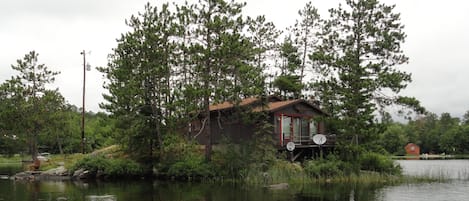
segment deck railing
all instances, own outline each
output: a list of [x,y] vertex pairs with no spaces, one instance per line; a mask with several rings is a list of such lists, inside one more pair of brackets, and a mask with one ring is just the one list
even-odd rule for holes
[[[293,136],[290,138],[288,137],[284,137],[283,142],[284,140],[284,145],[289,142],[292,141],[291,138],[292,140],[293,138],[293,142],[297,145],[313,145],[315,144],[311,136]],[[325,145],[334,145],[336,141],[336,136],[334,135],[325,135],[327,140],[326,141]]]

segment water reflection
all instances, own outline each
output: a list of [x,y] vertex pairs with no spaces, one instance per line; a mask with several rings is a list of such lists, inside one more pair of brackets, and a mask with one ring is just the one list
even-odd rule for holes
[[104,195],[100,196],[94,195],[90,195],[86,197],[88,199],[86,200],[93,201],[117,201],[117,200],[116,196],[112,195]]
[[115,200],[124,201],[130,200],[149,201],[215,201],[219,200],[240,201],[261,201],[265,200],[274,201],[380,201],[400,200],[405,201],[422,200],[426,201],[439,200],[466,200],[469,195],[469,182],[468,177],[469,160],[453,161],[400,161],[406,174],[413,175],[429,174],[434,175],[450,175],[450,180],[445,182],[406,184],[394,186],[384,186],[380,184],[356,184],[352,183],[342,184],[323,184],[291,185],[285,190],[271,190],[267,188],[228,184],[223,185],[217,184],[184,183],[152,181],[104,182],[99,181],[91,182],[24,182],[8,180],[0,180],[0,200],[31,201],[43,200],[48,201],[66,200],[91,201]]
[[163,182],[144,181],[130,182],[93,182],[89,183],[77,182],[17,182],[8,180],[0,181],[0,200],[30,200],[34,201],[43,200],[75,200],[98,201],[132,200],[153,201],[169,201],[173,200],[204,201],[210,201],[223,200],[238,201],[253,200],[260,201],[264,200],[275,201],[287,200],[288,201],[326,201],[375,200],[377,190],[383,186],[369,185],[337,184],[320,185],[318,184],[300,185],[291,185],[288,189],[280,190],[272,190],[261,187],[250,187],[242,185],[230,185],[187,183]]

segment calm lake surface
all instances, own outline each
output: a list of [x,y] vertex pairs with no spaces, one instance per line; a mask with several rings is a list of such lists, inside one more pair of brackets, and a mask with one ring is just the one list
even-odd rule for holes
[[[185,200],[194,201],[226,200],[231,201],[257,200],[261,201],[265,200],[318,201],[439,201],[454,201],[469,200],[469,160],[399,160],[405,174],[438,178],[446,178],[447,180],[440,182],[417,184],[404,184],[396,186],[346,184],[311,185],[302,185],[292,186],[285,190],[269,190],[261,187],[255,188],[238,185],[205,184],[150,181],[116,182],[93,182],[89,183],[79,182],[23,182],[0,179],[0,201],[55,201],[59,200],[94,201],[134,201],[181,201]],[[5,166],[0,165],[0,175],[5,173]]]

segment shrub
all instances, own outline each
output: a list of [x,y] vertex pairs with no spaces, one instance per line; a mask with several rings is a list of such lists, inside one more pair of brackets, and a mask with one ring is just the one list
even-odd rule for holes
[[183,159],[172,164],[169,168],[167,173],[172,176],[173,176],[184,179],[186,178],[189,179],[193,177],[207,177],[212,176],[212,169],[210,165],[204,161],[204,160],[203,156],[199,155],[189,155]]
[[212,163],[216,169],[219,176],[227,177],[233,179],[237,178],[238,179],[242,179],[246,174],[246,170],[249,165],[247,160],[248,156],[246,148],[242,145],[236,145],[229,142],[222,145],[219,145],[216,150],[214,150],[213,154]]
[[285,160],[280,160],[278,159],[273,161],[272,166],[266,171],[261,167],[257,165],[251,165],[247,168],[242,171],[243,175],[242,180],[239,180],[249,184],[262,184],[267,185],[267,184],[290,183],[295,183],[304,182],[305,178],[307,178],[303,169],[300,164],[296,163],[292,163]]
[[325,177],[326,178],[344,175],[344,171],[340,168],[344,167],[343,162],[335,160],[320,160],[318,161],[307,161],[304,166],[305,171],[307,175],[313,178],[321,178]]
[[381,173],[385,173],[392,174],[396,175],[401,174],[401,168],[398,164],[397,166],[392,159],[384,155],[379,154],[370,152],[366,152],[361,155],[359,159],[359,163],[361,168],[361,170],[374,171]]
[[143,169],[141,165],[132,160],[128,159],[122,159],[120,158],[116,159],[106,158],[100,154],[96,156],[89,156],[85,157],[77,162],[71,169],[73,171],[80,169],[84,169],[90,171],[92,175],[96,176],[100,171],[104,177],[108,178],[123,177],[138,176],[143,173]]

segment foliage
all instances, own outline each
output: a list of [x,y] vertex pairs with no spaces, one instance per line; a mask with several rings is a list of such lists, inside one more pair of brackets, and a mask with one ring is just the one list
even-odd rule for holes
[[[277,158],[276,154],[278,149],[275,146],[275,141],[273,137],[274,125],[269,121],[270,119],[268,113],[264,112],[258,112],[260,113],[251,114],[251,119],[255,126],[254,132],[252,138],[248,144],[249,151],[247,159],[248,159],[250,164],[256,166],[262,170],[265,171],[272,165]],[[267,103],[263,102],[264,108]]]
[[318,161],[310,160],[312,161],[307,161],[304,166],[305,171],[310,177],[318,179],[319,178],[327,178],[340,176],[345,174],[344,173],[340,168],[340,167],[343,163],[344,162],[336,161],[324,160]]
[[299,53],[299,57],[301,61],[300,71],[299,78],[299,82],[306,87],[307,83],[302,82],[305,80],[310,83],[314,83],[315,81],[312,74],[305,78],[308,71],[312,71],[314,69],[313,65],[313,61],[307,57],[312,54],[316,50],[316,46],[318,43],[318,38],[317,36],[319,33],[322,21],[318,12],[317,8],[313,7],[311,2],[308,2],[303,9],[299,10],[298,13],[300,20],[297,20],[291,31],[295,37],[294,40],[298,48]]
[[277,88],[281,95],[291,97],[300,98],[301,92],[304,86],[301,82],[301,76],[297,75],[297,71],[301,66],[301,60],[299,57],[298,48],[292,44],[294,43],[289,35],[284,40],[280,47],[280,57],[281,61],[280,68],[281,71],[279,76],[275,78],[274,83],[273,81],[273,86]]
[[231,178],[241,178],[245,177],[246,172],[246,168],[249,167],[249,163],[247,159],[249,157],[246,145],[238,145],[233,143],[228,139],[224,139],[222,145],[214,151],[212,163],[216,170],[220,177],[221,176]]
[[[109,94],[105,95],[106,102],[101,106],[115,116],[123,144],[127,145],[128,152],[146,158],[152,158],[163,146],[162,139],[165,134],[180,131],[181,125],[186,125],[195,118],[201,117],[200,113],[204,113],[204,118],[210,119],[209,104],[226,101],[236,102],[242,97],[260,94],[264,85],[261,70],[252,65],[255,52],[252,44],[244,33],[248,22],[241,14],[241,10],[244,4],[232,2],[205,0],[195,4],[186,3],[181,5],[175,4],[175,10],[168,4],[164,4],[160,7],[154,7],[149,4],[145,5],[145,11],[136,16],[132,16],[126,23],[132,30],[124,34],[118,41],[118,45],[111,56],[107,67],[100,68],[101,72],[105,73],[109,81],[105,86],[109,90]],[[204,135],[208,140],[206,156],[210,160],[211,148],[211,138],[210,129],[204,129]],[[210,128],[210,121],[206,121],[205,128]]]
[[[0,98],[2,101],[1,107],[8,107],[8,109],[0,111],[0,119],[3,121],[0,124],[0,134],[23,144],[29,143],[29,153],[31,153],[33,159],[36,159],[38,151],[38,136],[52,124],[52,120],[55,113],[62,105],[64,98],[55,90],[50,90],[45,86],[55,81],[55,76],[60,73],[52,71],[44,64],[38,64],[38,58],[39,54],[34,51],[31,51],[21,59],[18,59],[16,65],[11,65],[12,69],[18,72],[18,75],[11,78],[1,85],[1,89]],[[22,149],[26,148],[23,145]],[[16,152],[17,150],[11,150]]]
[[138,176],[142,175],[143,171],[143,167],[134,161],[129,159],[117,158],[115,159],[111,158],[107,158],[102,155],[97,155],[95,156],[91,155],[84,158],[77,162],[70,170],[73,171],[80,169],[84,169],[90,171],[92,175],[97,176],[99,172],[103,176],[107,178],[115,178],[120,177],[118,178],[127,177]]
[[[428,114],[414,120],[410,120],[407,124],[401,125],[404,131],[404,136],[408,138],[408,142],[414,143],[420,146],[421,153],[439,153],[462,154],[467,154],[469,151],[466,147],[466,145],[469,141],[469,132],[468,125],[458,118],[453,117],[448,113],[443,113],[439,116],[429,112]],[[386,149],[392,149],[403,150],[403,147],[395,145],[394,147],[391,146]],[[392,144],[391,139],[383,139],[383,143],[387,143]]]
[[400,166],[395,164],[394,162],[390,157],[383,155],[371,152],[367,152],[367,153],[362,154],[359,159],[359,163],[361,168],[361,170],[373,171],[381,173],[396,175],[400,175],[401,173],[401,168]]
[[[411,80],[410,74],[399,70],[394,66],[407,63],[408,59],[403,53],[401,47],[406,35],[403,31],[403,26],[400,22],[400,15],[393,12],[394,6],[382,4],[375,0],[348,0],[345,7],[340,6],[330,10],[330,19],[326,20],[319,38],[319,44],[316,51],[311,55],[311,59],[318,65],[317,69],[321,76],[319,80],[313,85],[318,97],[320,98],[325,111],[329,112],[334,123],[335,131],[343,136],[340,140],[349,141],[359,136],[360,143],[368,143],[377,139],[375,120],[376,111],[382,111],[389,105],[401,103],[402,97],[397,95]],[[415,100],[414,105],[419,103]]]
[[200,177],[204,178],[209,177],[213,177],[214,173],[210,164],[205,161],[203,156],[201,155],[194,155],[189,157],[185,157],[181,160],[176,162],[170,166],[167,173],[172,176],[180,178],[185,178],[189,179],[192,177]]
[[185,180],[187,179],[213,177],[215,174],[213,170],[212,164],[205,162],[203,155],[198,146],[194,142],[188,141],[179,135],[177,134],[170,134],[164,136],[162,149],[160,150],[159,157],[160,162],[157,165],[157,176],[174,177]]
[[385,131],[380,135],[379,142],[380,146],[382,146],[388,153],[396,155],[403,155],[405,154],[405,150],[403,149],[409,141],[404,129],[404,126],[400,124],[391,124],[389,125],[388,125]]

